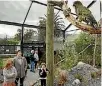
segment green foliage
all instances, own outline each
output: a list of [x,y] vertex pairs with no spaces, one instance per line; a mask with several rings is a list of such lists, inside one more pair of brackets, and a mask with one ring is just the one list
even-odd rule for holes
[[[84,62],[92,65],[93,57],[94,50],[95,40],[94,35],[89,34],[85,33],[81,33],[77,39],[76,38],[74,42],[75,44],[75,49],[77,53],[79,53],[84,50],[87,46],[89,46],[84,52],[79,55],[78,54],[79,60],[79,61],[83,61]],[[100,34],[97,38],[97,44],[95,57],[96,61],[96,66],[100,66],[101,64],[101,57],[100,59],[101,53],[101,47],[100,49],[101,45],[100,42],[102,41],[100,40],[101,38]]]
[[3,61],[0,57],[0,68],[4,67],[3,66]]
[[61,56],[60,51],[56,50],[55,52],[54,59],[54,64],[56,64],[61,60]]
[[12,39],[10,40],[8,40],[8,44],[12,44],[15,45],[19,43],[19,42]]
[[[64,50],[60,53],[62,53],[62,59],[64,59],[64,60],[61,65],[62,68],[66,69],[70,69],[77,64],[78,58],[77,54],[75,50],[75,47],[74,46],[70,47],[66,45],[68,45],[67,42],[64,44]],[[71,45],[70,44],[70,46],[71,46]]]
[[[31,37],[36,33],[38,33],[32,29],[24,29],[24,41],[28,41],[33,38]],[[14,40],[20,41],[21,39],[21,34],[22,32],[21,31],[23,30],[19,29],[17,30],[17,34],[15,34]]]
[[77,79],[78,79],[86,85],[84,86],[87,86],[88,82],[87,78],[86,78],[80,74],[76,74],[73,76]]
[[4,56],[0,56],[0,59],[11,58],[12,58],[16,55],[2,55]]
[[97,73],[96,72],[92,72],[91,75],[91,76],[94,80],[97,76]]
[[[91,44],[94,44],[94,37],[93,39],[92,35],[84,33],[81,33],[77,39],[76,38],[74,42],[76,46],[75,47],[77,48],[75,48],[78,53],[80,52],[86,47]],[[87,54],[88,52],[88,54],[92,54],[93,50],[92,52],[92,47],[88,48]]]
[[17,40],[16,42],[13,38],[5,39],[6,38],[0,40],[0,44],[4,45],[2,44],[6,45],[4,44],[11,45],[15,45],[19,43]]
[[[65,24],[64,23],[63,18],[62,18],[58,15],[54,14],[54,37],[58,37],[62,36],[62,31],[61,30],[65,28]],[[40,17],[39,24],[40,27],[45,27],[45,28],[41,29],[38,30],[39,36],[39,40],[41,41],[45,41],[46,36],[46,18],[47,16],[45,14],[45,17]]]
[[[72,68],[74,66],[80,61],[87,63],[91,65],[94,65],[92,64],[93,62],[93,55],[94,51],[92,50],[94,50],[94,46],[95,40],[93,35],[85,33],[80,33],[79,35],[74,41],[70,42],[66,41],[64,45],[63,50],[59,52],[62,54],[62,58],[60,58],[65,60],[61,62],[63,63],[60,64],[61,68],[68,69]],[[101,57],[100,59],[101,55],[101,44],[100,42],[101,36],[98,36],[97,41],[97,45],[95,58],[96,64],[97,67],[101,67]],[[89,47],[86,49],[85,49],[88,45]]]
[[74,76],[75,78],[80,80],[82,82],[84,80],[83,76],[79,74],[75,74]]

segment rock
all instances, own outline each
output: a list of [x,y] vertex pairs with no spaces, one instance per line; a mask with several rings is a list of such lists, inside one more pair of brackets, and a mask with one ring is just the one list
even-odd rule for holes
[[94,72],[96,72],[97,74],[97,71],[100,76],[100,73],[98,69],[93,67],[93,66],[90,65],[82,62],[79,62],[76,66],[71,69],[71,71],[69,71],[68,78],[68,82],[67,86],[79,86],[79,85],[73,85],[77,82],[80,82],[80,85],[81,86],[101,86],[101,78],[99,75],[98,77],[93,79],[91,74]]
[[81,62],[78,62],[77,66],[82,65],[86,64],[85,63]]
[[80,86],[80,82],[81,83],[79,79],[75,79],[72,84],[74,86]]

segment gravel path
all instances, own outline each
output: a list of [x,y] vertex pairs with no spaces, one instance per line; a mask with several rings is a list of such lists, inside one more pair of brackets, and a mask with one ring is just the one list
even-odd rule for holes
[[24,86],[29,86],[30,82],[33,82],[39,79],[39,75],[38,72],[39,74],[38,69],[35,73],[31,72],[30,73],[30,69],[29,71],[28,69],[27,76],[25,79]]
[[[33,82],[39,79],[39,74],[37,73],[39,73],[37,69],[35,72],[35,73],[29,71],[31,70],[28,70],[27,75],[24,82],[24,86],[31,86],[29,85],[32,81]],[[2,84],[0,84],[0,86],[2,86]]]

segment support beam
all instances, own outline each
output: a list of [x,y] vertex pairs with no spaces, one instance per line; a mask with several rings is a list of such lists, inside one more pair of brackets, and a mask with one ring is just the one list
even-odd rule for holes
[[97,1],[95,0],[91,2],[87,7],[88,8],[89,8]]
[[[22,26],[26,27],[31,28],[43,29],[47,27],[41,26],[31,25],[27,24],[17,23],[15,22],[3,21],[0,20],[0,24],[10,25],[15,26],[22,27]],[[59,28],[58,30],[60,30]],[[63,30],[62,29],[62,31],[63,31]]]
[[22,27],[23,24],[24,27],[33,28],[44,28],[46,27],[42,27],[34,25],[25,24],[13,22],[5,21],[1,21],[0,19],[0,24],[11,25],[15,26]]
[[24,24],[26,20],[30,10],[33,2],[31,2],[31,3],[28,10],[24,20],[23,22],[21,35],[21,49],[23,55],[23,44],[24,36],[23,38],[24,32]]
[[32,6],[33,2],[31,2],[31,3],[28,10],[24,20],[23,23],[24,24],[26,20],[30,10]]
[[[45,6],[47,6],[47,4],[37,1],[33,0],[31,0],[32,2]],[[61,8],[55,7],[54,8],[58,10],[63,10]]]
[[74,30],[67,31],[65,32],[70,32],[78,30],[79,30],[81,29],[76,29]]
[[70,24],[66,27],[65,31],[69,28],[70,28],[72,24]]
[[[33,0],[31,0],[32,2],[45,6],[47,6],[47,4],[37,1]],[[61,8],[55,7],[53,8],[59,10],[63,11]],[[71,13],[71,14],[76,15],[75,13]]]
[[61,31],[63,32],[63,44],[65,41],[65,31]]
[[47,86],[53,86],[54,80],[54,74],[53,70],[54,62],[54,38],[53,40],[54,36],[54,21],[53,23],[54,19],[54,8],[49,2],[49,0],[47,0],[47,16],[46,29],[46,64],[49,71],[47,78]]

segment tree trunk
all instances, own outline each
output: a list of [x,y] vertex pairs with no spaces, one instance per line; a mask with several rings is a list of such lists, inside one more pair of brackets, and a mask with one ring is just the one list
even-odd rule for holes
[[49,3],[49,0],[47,0],[47,15],[46,28],[46,64],[49,71],[47,78],[47,86],[53,86],[54,78],[54,73],[53,75],[54,71],[53,73],[54,59],[54,50],[53,45],[54,31],[54,27],[53,23],[54,19],[54,7],[50,5],[52,4]]
[[94,48],[93,59],[93,67],[95,67],[95,61],[96,53],[97,41],[97,34],[95,34],[94,38],[95,36],[95,43]]

